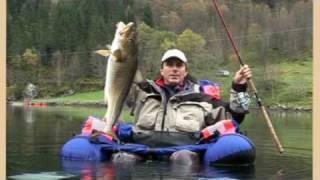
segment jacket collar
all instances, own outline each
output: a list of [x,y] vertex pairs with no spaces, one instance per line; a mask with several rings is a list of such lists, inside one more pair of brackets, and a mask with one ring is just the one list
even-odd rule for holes
[[[164,80],[162,76],[161,77],[157,79],[153,82],[157,83],[155,84],[163,88],[167,85],[164,84]],[[183,90],[185,86],[185,82],[184,80],[183,84],[175,86],[175,88],[180,89],[178,90]]]

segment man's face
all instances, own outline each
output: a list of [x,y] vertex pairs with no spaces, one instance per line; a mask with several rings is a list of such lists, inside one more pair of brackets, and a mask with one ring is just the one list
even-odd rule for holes
[[172,86],[180,84],[182,84],[187,74],[187,70],[186,66],[184,62],[177,58],[170,58],[164,62],[160,70],[160,72],[164,80],[164,82],[166,85],[170,85]]

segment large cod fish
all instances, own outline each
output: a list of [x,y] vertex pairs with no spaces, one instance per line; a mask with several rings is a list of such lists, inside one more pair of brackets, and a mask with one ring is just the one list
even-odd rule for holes
[[110,54],[108,60],[107,68],[106,73],[106,78],[104,91],[105,95],[105,101],[108,105],[107,107],[107,111],[103,119],[107,122],[103,130],[106,133],[116,138],[116,137],[112,132],[112,127],[118,119],[121,113],[123,106],[132,84],[136,73],[137,67],[137,54],[136,37],[136,33],[134,27],[134,23],[131,22],[127,24],[122,23],[124,22],[118,22],[117,27],[114,38],[111,45]]

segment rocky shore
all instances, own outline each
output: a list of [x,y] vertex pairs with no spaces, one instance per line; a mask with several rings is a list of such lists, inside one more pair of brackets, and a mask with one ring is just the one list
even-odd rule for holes
[[[82,106],[101,107],[106,107],[105,103],[102,101],[91,101],[87,100],[75,101],[69,101],[53,100],[49,100],[41,101],[35,100],[29,103],[31,104],[28,104],[32,106],[35,105],[39,105],[39,103],[44,104],[47,106]],[[312,111],[312,107],[294,106],[290,105],[290,106],[282,104],[276,104],[267,106],[269,105],[264,106],[269,110],[282,111],[290,111],[303,112],[307,112]],[[25,103],[20,101],[11,101],[7,102],[10,103],[14,105],[25,105]],[[259,107],[255,105],[251,105],[250,109],[259,109]]]
[[[278,104],[274,105],[266,106],[266,108],[270,110],[285,111],[298,111],[296,112],[306,111],[304,112],[312,111],[312,107],[295,106],[289,106],[281,104]],[[254,107],[257,108],[259,107]]]
[[104,107],[106,106],[103,101],[66,101],[61,101],[47,100],[45,101],[32,101],[28,103],[21,101],[7,101],[7,104],[10,104],[16,106],[82,106],[99,107]]

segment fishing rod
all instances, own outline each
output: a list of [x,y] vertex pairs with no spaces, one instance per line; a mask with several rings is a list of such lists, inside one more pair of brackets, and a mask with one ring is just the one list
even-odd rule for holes
[[[256,101],[262,112],[265,120],[269,129],[275,144],[276,144],[277,148],[281,154],[284,150],[274,129],[268,114],[259,96],[258,97],[258,93],[254,83],[250,77],[248,80],[249,85],[251,88],[254,94]],[[213,3],[218,14],[225,30],[230,41],[232,45],[234,51],[236,55],[241,66],[244,66],[244,64],[240,56],[237,48],[234,42],[230,32],[227,27],[223,17],[218,7],[216,0],[213,0]]]

